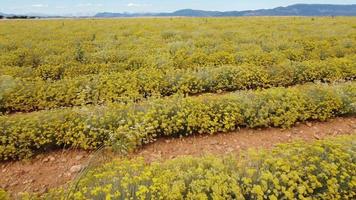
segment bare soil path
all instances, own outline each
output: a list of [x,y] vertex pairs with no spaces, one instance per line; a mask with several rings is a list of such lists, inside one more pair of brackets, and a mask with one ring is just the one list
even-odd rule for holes
[[[183,138],[162,138],[153,144],[147,145],[135,153],[130,155],[130,157],[144,157],[147,162],[169,159],[186,155],[199,156],[207,154],[223,155],[224,154],[237,153],[241,150],[252,148],[258,149],[263,148],[270,148],[279,143],[284,143],[298,140],[312,141],[334,136],[345,134],[356,134],[356,117],[350,117],[346,118],[337,118],[324,122],[309,122],[305,124],[299,124],[292,128],[286,130],[274,128],[258,129],[260,130],[244,128],[237,132],[232,132],[227,134],[205,135],[200,135]],[[51,188],[55,188],[64,185],[75,178],[82,168],[88,164],[90,160],[97,160],[105,157],[112,158],[113,156],[108,153],[103,152],[96,155],[95,157],[89,152],[78,150],[64,150],[43,154],[29,160],[6,162],[0,163],[0,188],[3,188],[14,194],[25,191],[42,193]]]

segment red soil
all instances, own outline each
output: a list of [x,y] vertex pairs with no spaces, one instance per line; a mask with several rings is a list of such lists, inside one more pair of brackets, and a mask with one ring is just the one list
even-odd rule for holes
[[[260,149],[261,148],[270,148],[279,143],[285,143],[300,139],[301,140],[310,141],[322,139],[326,137],[344,134],[356,134],[356,117],[351,117],[347,118],[339,118],[333,119],[327,122],[313,122],[297,125],[293,128],[286,130],[274,128],[261,129],[257,130],[244,128],[239,131],[226,134],[206,135],[200,135],[177,139],[173,138],[166,139],[162,138],[153,144],[147,145],[135,153],[130,155],[130,157],[144,157],[148,162],[169,159],[185,155],[199,156],[207,154],[211,154],[220,155],[234,153],[250,148]],[[74,179],[79,172],[79,168],[87,166],[90,160],[105,160],[114,158],[112,154],[104,151],[94,156],[88,152],[80,150],[63,150],[43,154],[29,160],[6,162],[0,163],[0,187],[5,189],[13,194],[20,192],[37,192],[42,193],[51,188],[62,186]]]

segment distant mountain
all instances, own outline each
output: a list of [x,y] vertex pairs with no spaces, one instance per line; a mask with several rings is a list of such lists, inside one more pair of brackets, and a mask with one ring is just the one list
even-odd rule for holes
[[103,13],[99,13],[94,16],[95,17],[107,18],[114,17],[138,17],[143,16],[141,17],[148,16],[156,16],[159,14],[151,13],[117,13],[105,12],[101,12]]
[[[168,16],[177,17],[224,17],[247,16],[356,16],[356,4],[344,5],[320,4],[296,4],[290,6],[273,8],[273,9],[246,10],[244,11],[227,11],[223,12],[219,11],[210,11],[200,10],[186,9],[178,10],[174,12],[152,13],[116,13],[106,12],[98,13],[94,16],[90,16],[90,14],[80,15],[81,18],[92,17],[104,18],[121,17],[170,17]],[[9,18],[16,18],[20,17],[33,18],[58,18],[79,17],[79,15],[73,15],[57,16],[38,13],[16,14],[12,14],[0,13],[0,15]]]
[[291,6],[283,7],[279,7],[272,9],[266,9],[251,11],[245,11],[245,15],[250,16],[265,16],[263,15],[270,16],[356,16],[356,4],[350,5],[342,5],[320,4],[296,4]]
[[181,9],[183,10],[179,10],[172,13],[159,13],[156,15],[161,16],[179,16],[196,17],[202,17],[217,16],[221,13],[223,13],[224,12],[214,11],[209,11],[199,10],[185,9]]
[[356,4],[346,5],[317,4],[296,4],[291,6],[283,7],[279,7],[271,9],[248,10],[244,11],[228,11],[224,12],[216,11],[210,11],[187,9],[179,10],[174,12],[168,13],[112,13],[108,12],[96,14],[94,17],[100,17],[104,18],[111,17],[150,17],[154,16],[158,17],[163,16],[171,16],[194,17],[217,17],[240,16],[356,16]]

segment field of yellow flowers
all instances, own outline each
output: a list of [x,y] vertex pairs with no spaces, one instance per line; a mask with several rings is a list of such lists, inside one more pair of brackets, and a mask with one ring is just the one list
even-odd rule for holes
[[[297,123],[312,120],[325,121],[334,117],[356,116],[356,19],[351,17],[321,18],[295,17],[248,17],[244,18],[170,18],[122,19],[46,20],[0,21],[0,162],[25,159],[49,150],[65,148],[77,148],[88,150],[108,147],[125,155],[162,137],[182,137],[190,135],[226,133],[243,128],[261,128],[270,127],[289,128]],[[290,145],[283,145],[268,153],[260,152],[255,155],[247,153],[241,158],[190,157],[148,165],[139,160],[115,161],[89,171],[76,185],[74,192],[56,191],[49,194],[56,198],[65,194],[72,199],[335,199],[352,199],[356,197],[356,179],[355,136],[348,136],[312,143],[294,143]],[[8,195],[0,189],[0,199]]]

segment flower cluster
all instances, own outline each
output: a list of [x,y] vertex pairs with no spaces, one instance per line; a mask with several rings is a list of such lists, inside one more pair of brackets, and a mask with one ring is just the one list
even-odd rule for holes
[[86,106],[28,113],[0,116],[0,160],[28,157],[38,150],[44,150],[48,148],[68,147],[72,146],[87,149],[92,149],[102,145],[119,146],[126,150],[132,150],[141,145],[152,142],[160,136],[183,136],[198,133],[208,133],[227,132],[236,130],[240,127],[289,127],[298,121],[313,120],[325,120],[335,116],[352,115],[356,114],[356,82],[331,85],[323,84],[310,84],[288,88],[283,87],[252,91],[242,91],[234,93],[220,94],[209,94],[191,97],[174,96],[167,98],[150,100],[138,103],[122,104],[113,104],[106,106]]
[[183,199],[246,199],[261,200],[268,199],[272,200],[283,199],[289,200],[298,199],[356,199],[356,172],[355,157],[356,153],[355,142],[355,136],[344,136],[337,138],[315,142],[310,144],[303,142],[281,145],[270,151],[243,153],[241,157],[232,156],[221,158],[210,156],[200,158],[184,157],[159,163],[145,164],[144,160],[117,160],[89,170],[77,183],[75,189],[61,194],[69,195],[72,199]]

